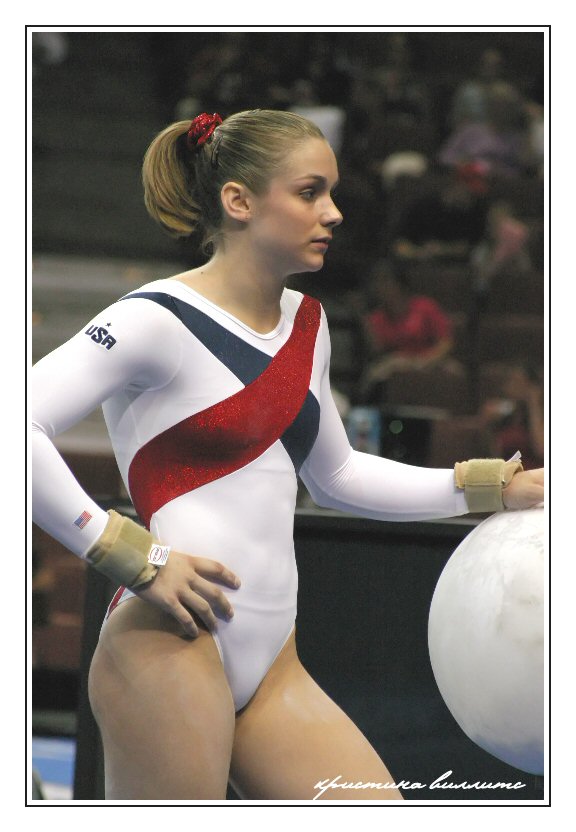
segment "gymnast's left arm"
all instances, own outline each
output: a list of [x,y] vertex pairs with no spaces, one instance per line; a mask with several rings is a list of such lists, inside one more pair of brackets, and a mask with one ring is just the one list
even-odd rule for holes
[[[470,511],[465,490],[456,485],[454,469],[439,469],[409,465],[352,449],[331,393],[329,375],[330,344],[326,321],[324,314],[319,336],[323,341],[325,355],[320,400],[320,424],[317,439],[301,470],[300,475],[312,498],[319,506],[341,510],[374,519],[402,521],[422,520],[460,516]],[[526,471],[514,476],[503,492],[504,504],[507,508],[525,508],[542,501],[541,472]]]

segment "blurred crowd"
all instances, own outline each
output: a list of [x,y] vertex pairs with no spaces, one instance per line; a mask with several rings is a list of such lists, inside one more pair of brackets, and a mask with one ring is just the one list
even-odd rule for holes
[[[531,438],[535,459],[541,460],[542,438],[534,438],[533,431],[543,430],[543,420],[534,418],[534,409],[543,407],[543,352],[540,346],[543,311],[545,131],[543,52],[534,51],[505,50],[514,41],[496,36],[392,31],[371,34],[332,32],[207,32],[199,33],[159,32],[148,35],[146,59],[156,84],[155,95],[162,124],[208,112],[227,114],[249,108],[276,108],[298,111],[319,124],[337,154],[341,176],[336,201],[344,217],[321,273],[314,276],[314,291],[325,303],[331,322],[334,346],[333,384],[344,415],[350,406],[399,404],[441,404],[450,413],[474,414],[490,434],[493,445],[501,428],[522,424]],[[66,59],[66,36],[47,32],[36,39],[34,58],[36,72]],[[338,368],[338,338],[347,357]],[[308,278],[293,287],[310,291]],[[420,398],[414,391],[426,379]]]

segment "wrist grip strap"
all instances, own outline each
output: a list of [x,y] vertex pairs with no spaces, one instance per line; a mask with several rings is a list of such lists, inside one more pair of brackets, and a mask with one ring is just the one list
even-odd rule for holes
[[468,508],[471,513],[483,513],[500,511],[505,510],[501,492],[510,482],[515,473],[524,470],[519,458],[513,458],[507,462],[502,459],[474,459],[456,463],[454,470],[456,487],[464,490]]
[[157,573],[159,567],[148,561],[151,553],[156,547],[154,539],[148,531],[130,519],[110,509],[108,522],[99,540],[87,551],[86,558],[95,569],[121,585],[128,587],[137,587],[151,580]]

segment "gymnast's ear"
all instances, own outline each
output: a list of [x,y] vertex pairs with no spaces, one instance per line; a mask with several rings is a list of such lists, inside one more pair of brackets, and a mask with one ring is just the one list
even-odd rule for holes
[[224,184],[221,190],[221,198],[224,214],[230,218],[239,222],[244,223],[248,221],[252,214],[252,207],[253,193],[244,185],[234,181],[229,181]]

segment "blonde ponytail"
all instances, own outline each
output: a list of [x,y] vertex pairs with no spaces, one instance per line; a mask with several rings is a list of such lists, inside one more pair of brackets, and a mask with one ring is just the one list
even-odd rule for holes
[[189,237],[201,224],[201,211],[193,196],[192,168],[186,157],[185,138],[190,122],[182,121],[171,125],[158,134],[149,147],[144,158],[142,173],[145,205],[148,212],[168,233],[175,237]]

